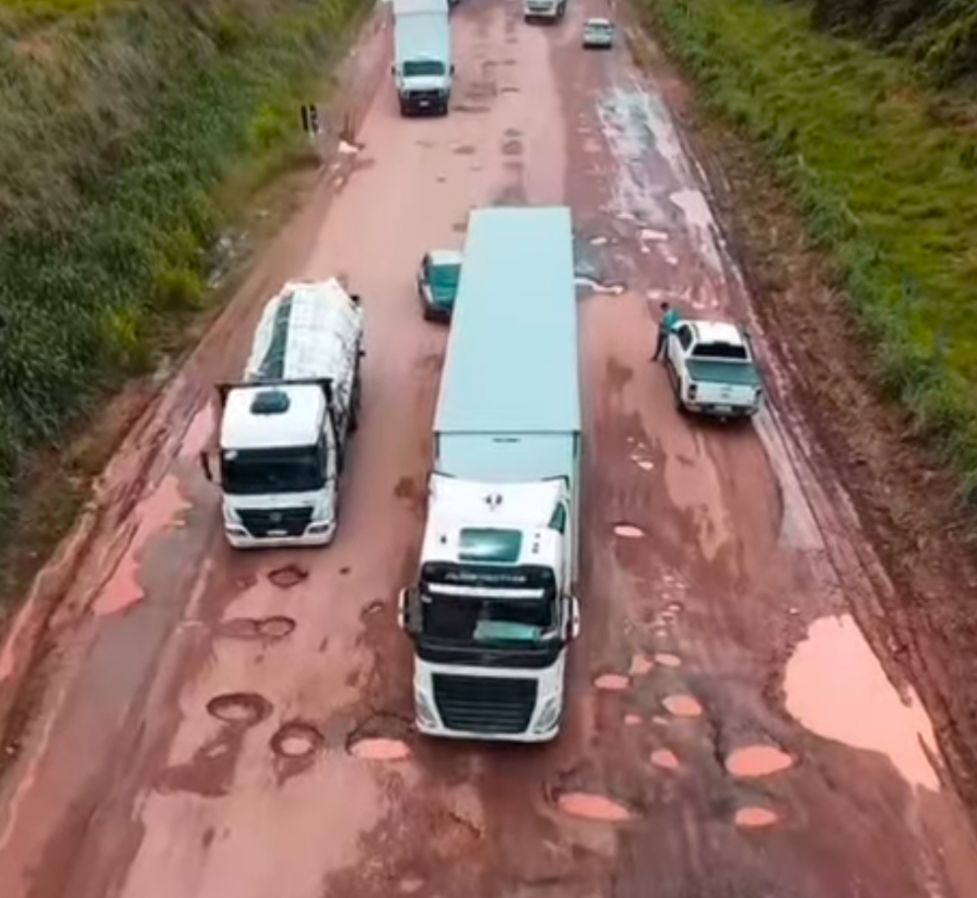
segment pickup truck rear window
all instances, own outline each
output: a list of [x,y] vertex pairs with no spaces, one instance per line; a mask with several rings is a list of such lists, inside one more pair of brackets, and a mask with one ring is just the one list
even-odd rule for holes
[[713,342],[709,343],[697,343],[690,354],[696,358],[706,358],[741,361],[749,361],[749,354],[744,346],[726,343]]

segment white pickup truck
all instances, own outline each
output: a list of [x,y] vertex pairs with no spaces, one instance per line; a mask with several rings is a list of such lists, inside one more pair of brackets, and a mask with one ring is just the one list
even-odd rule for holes
[[741,328],[729,323],[698,320],[681,320],[667,338],[665,365],[675,393],[676,406],[682,411],[691,411],[723,418],[749,416],[758,412],[762,399],[762,385],[749,338]]

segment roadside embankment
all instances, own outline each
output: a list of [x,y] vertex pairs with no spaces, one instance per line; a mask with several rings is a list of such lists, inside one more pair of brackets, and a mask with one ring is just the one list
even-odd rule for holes
[[[246,191],[296,159],[297,107],[303,91],[318,78],[359,12],[370,7],[364,0],[0,0],[0,548],[25,525],[16,509],[29,463],[64,439],[67,427],[92,411],[125,376],[152,368],[163,345],[208,301],[207,273],[215,263],[215,244],[223,226],[239,211]],[[55,503],[55,514],[70,519],[73,508]]]

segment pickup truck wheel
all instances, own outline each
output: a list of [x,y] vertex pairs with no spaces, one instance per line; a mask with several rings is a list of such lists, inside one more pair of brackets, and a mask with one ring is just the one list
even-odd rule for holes
[[400,113],[402,117],[407,117],[410,111],[409,109],[409,105],[402,97],[399,101]]

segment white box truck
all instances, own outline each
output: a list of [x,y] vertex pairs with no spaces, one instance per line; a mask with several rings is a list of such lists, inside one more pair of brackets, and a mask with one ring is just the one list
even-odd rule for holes
[[420,112],[448,113],[455,68],[452,59],[451,33],[447,0],[394,0],[394,62],[392,70],[402,116]]
[[242,381],[217,386],[222,406],[217,476],[206,453],[202,457],[206,474],[221,485],[225,535],[232,546],[241,548],[293,545],[325,545],[333,539],[337,525],[339,483],[348,435],[357,427],[360,399],[360,363],[363,352],[363,315],[358,296],[349,294],[336,279],[319,282],[290,281],[266,306],[257,327]]
[[419,731],[435,736],[537,742],[554,738],[561,724],[567,647],[579,632],[580,612],[573,590],[577,575],[581,438],[577,322],[570,210],[562,208],[486,208],[470,214],[461,280],[448,343],[434,426],[434,465],[429,487],[427,518],[416,582],[398,596],[398,623],[413,639],[415,716]]

